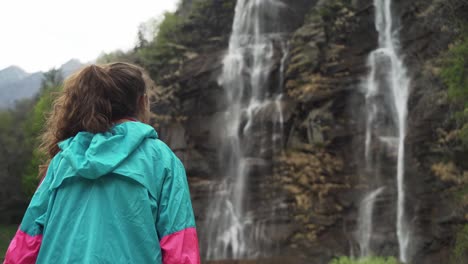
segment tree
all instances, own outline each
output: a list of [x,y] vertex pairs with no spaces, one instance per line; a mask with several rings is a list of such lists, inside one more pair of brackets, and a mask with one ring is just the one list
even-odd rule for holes
[[61,71],[62,70],[53,68],[54,69],[49,70],[48,72],[44,73],[43,78],[41,84],[41,90],[46,88],[47,87],[56,87],[60,86],[63,83],[64,79]]

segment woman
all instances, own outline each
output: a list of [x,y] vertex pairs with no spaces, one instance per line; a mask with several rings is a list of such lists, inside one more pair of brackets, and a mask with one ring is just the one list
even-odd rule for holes
[[153,263],[175,264],[184,263],[200,263],[196,230],[187,182],[183,165],[170,149],[158,138],[154,128],[146,124],[149,120],[149,103],[147,93],[153,83],[141,68],[124,62],[101,66],[91,65],[78,72],[65,81],[63,93],[55,101],[53,111],[47,122],[41,145],[51,159],[45,177],[35,193],[19,228],[6,253],[4,264],[44,263],[49,264],[84,263],[136,263],[140,264]]

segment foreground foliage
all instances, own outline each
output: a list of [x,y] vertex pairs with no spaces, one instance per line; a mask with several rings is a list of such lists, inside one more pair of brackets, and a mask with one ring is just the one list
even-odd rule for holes
[[5,254],[9,244],[11,240],[16,232],[17,228],[18,228],[17,225],[0,225],[0,259],[1,261]]
[[397,264],[399,263],[395,258],[391,257],[370,257],[362,259],[355,259],[348,257],[340,257],[330,262],[330,264]]

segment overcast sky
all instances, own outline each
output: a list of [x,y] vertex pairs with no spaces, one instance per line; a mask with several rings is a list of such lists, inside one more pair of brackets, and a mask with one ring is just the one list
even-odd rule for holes
[[178,0],[5,0],[0,2],[0,70],[11,65],[16,65],[29,72],[40,71],[45,71],[53,67],[57,67],[74,57],[84,62],[95,59],[102,52],[109,52],[118,49],[129,49],[135,46],[138,27],[141,23],[160,16],[166,11],[174,11]]

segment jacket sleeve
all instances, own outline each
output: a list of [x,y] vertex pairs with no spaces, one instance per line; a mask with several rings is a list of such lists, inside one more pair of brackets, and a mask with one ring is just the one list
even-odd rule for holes
[[42,241],[43,231],[50,194],[49,186],[52,172],[48,171],[45,178],[40,184],[33,197],[26,211],[19,228],[16,233],[7,250],[5,257],[4,264],[34,264],[36,261]]
[[163,264],[200,264],[200,259],[198,241],[195,225],[194,215],[191,203],[189,189],[184,167],[178,158],[174,155],[169,173],[167,173],[163,184],[159,206],[159,212],[156,225],[161,247],[162,253]]

